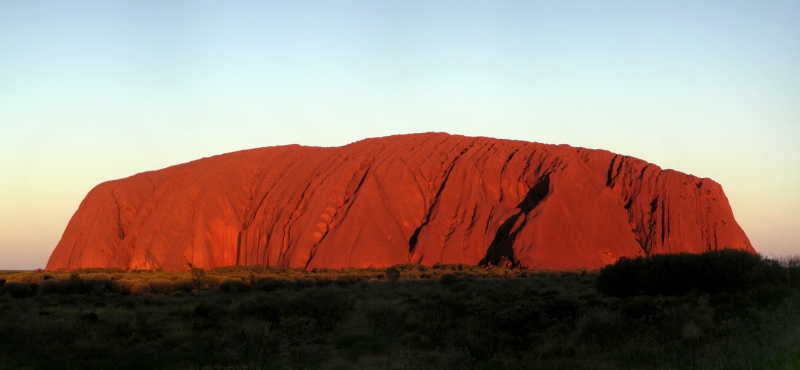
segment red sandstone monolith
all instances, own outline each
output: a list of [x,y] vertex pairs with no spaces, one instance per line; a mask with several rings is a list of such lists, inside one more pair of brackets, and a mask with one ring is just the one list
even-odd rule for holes
[[263,148],[224,154],[100,184],[90,191],[69,223],[47,264],[47,270],[99,267],[103,268],[184,270],[190,265],[207,269],[231,265],[267,265],[308,268],[383,267],[401,264],[494,264],[542,269],[598,268],[624,257],[733,248],[755,252],[747,237],[737,223],[724,193],[718,183],[670,170],[634,158],[605,151],[509,140],[430,133],[367,139],[341,147],[325,148],[293,145]]

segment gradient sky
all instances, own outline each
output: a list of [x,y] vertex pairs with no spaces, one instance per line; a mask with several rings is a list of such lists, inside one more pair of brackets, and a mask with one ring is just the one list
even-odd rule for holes
[[799,1],[397,1],[212,1],[0,1],[0,269],[41,269],[86,192],[98,183],[203,157],[242,149],[294,143],[334,147],[369,137],[404,133],[436,131],[607,149],[722,183],[738,220],[758,251],[770,257],[800,253],[800,13]]

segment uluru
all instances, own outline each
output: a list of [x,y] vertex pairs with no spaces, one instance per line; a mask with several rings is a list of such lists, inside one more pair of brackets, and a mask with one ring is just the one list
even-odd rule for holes
[[643,160],[606,151],[520,141],[430,133],[366,139],[340,147],[275,146],[223,154],[99,184],[89,192],[69,222],[46,266],[47,270],[93,268],[186,270],[190,266],[209,268],[234,265],[262,265],[301,268],[385,267],[400,264],[450,264],[495,265],[536,269],[596,269],[622,258],[681,252],[697,253],[728,248],[756,252],[738,224],[721,186],[712,180],[661,168]]

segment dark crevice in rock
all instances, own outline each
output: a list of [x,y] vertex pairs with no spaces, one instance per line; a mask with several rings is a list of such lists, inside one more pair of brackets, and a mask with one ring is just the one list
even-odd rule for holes
[[[498,229],[492,242],[487,249],[485,257],[480,261],[479,265],[497,265],[507,261],[511,262],[511,267],[515,267],[518,263],[514,258],[513,244],[519,231],[523,229],[525,222],[526,216],[542,202],[549,192],[550,184],[550,174],[545,174],[528,192],[526,196],[518,206],[519,212],[508,218]],[[514,227],[521,217],[524,220],[515,230]]]
[[237,264],[242,264],[241,255],[240,256],[241,251],[242,231],[239,231],[237,236],[236,251],[236,258]]
[[608,187],[612,187],[613,182],[614,178],[613,177],[614,171],[614,166],[616,161],[619,156],[620,155],[615,155],[612,160],[609,166],[609,168],[607,174],[607,179],[606,186]]

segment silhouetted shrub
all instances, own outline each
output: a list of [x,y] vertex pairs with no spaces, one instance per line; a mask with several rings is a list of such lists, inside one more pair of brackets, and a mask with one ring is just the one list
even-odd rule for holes
[[397,266],[393,266],[388,268],[387,268],[385,272],[388,279],[392,281],[396,281],[400,279],[400,271]]
[[80,320],[86,322],[93,323],[98,321],[98,316],[96,313],[92,312],[87,312],[80,315]]
[[685,303],[683,304],[666,307],[658,313],[656,320],[654,320],[655,325],[666,339],[683,339],[687,333],[685,333],[686,328],[694,326],[701,332],[705,332],[713,326],[715,314],[712,308],[699,304],[695,304]]
[[458,282],[461,280],[457,275],[450,273],[446,273],[440,277],[440,281],[442,284],[447,285],[453,284]]
[[281,301],[274,299],[264,299],[259,297],[243,300],[236,306],[235,311],[240,317],[250,317],[270,322],[274,327],[280,321],[282,306]]
[[218,285],[217,288],[221,291],[225,293],[240,293],[247,292],[252,290],[252,286],[245,282],[238,280],[227,280]]
[[537,301],[530,299],[516,299],[506,302],[502,305],[495,312],[491,313],[489,319],[493,322],[495,327],[504,333],[506,337],[505,341],[516,349],[526,349],[531,343],[532,335],[536,332],[546,327],[547,323],[547,319],[541,306]]
[[788,256],[790,257],[785,257],[779,260],[780,264],[786,271],[787,279],[788,283],[792,288],[796,289],[800,288],[800,256]]
[[214,288],[218,286],[221,282],[221,279],[217,277],[213,276],[206,276],[204,283],[206,288]]
[[17,298],[23,298],[32,296],[36,292],[38,288],[38,284],[31,284],[24,282],[15,282],[6,282],[0,289],[0,295],[8,294],[12,297]]
[[755,304],[761,306],[770,306],[785,300],[790,294],[789,287],[785,285],[763,285],[753,288],[749,293],[750,300]]
[[147,282],[150,289],[150,293],[155,294],[159,294],[168,295],[172,293],[174,285],[172,281],[164,279],[154,279]]
[[151,293],[151,288],[150,286],[147,282],[135,281],[131,283],[130,288],[130,293],[136,295],[142,295]]
[[292,315],[281,320],[278,331],[285,344],[283,351],[289,362],[290,368],[295,369],[307,368],[321,361],[323,353],[310,344],[319,337],[317,321],[307,317]]
[[601,269],[596,284],[597,289],[606,294],[621,297],[636,295],[681,295],[694,291],[716,294],[748,289],[766,284],[783,284],[786,280],[786,274],[777,262],[761,258],[760,256],[744,251],[726,249],[698,254],[667,254],[635,259],[622,258],[615,263]]
[[193,311],[194,318],[200,320],[193,320],[193,328],[200,331],[207,330],[218,330],[221,326],[221,320],[228,312],[227,308],[215,302],[205,302],[197,305]]
[[475,368],[479,363],[487,361],[493,358],[500,347],[504,333],[497,331],[490,323],[478,317],[470,317],[460,324],[456,332],[454,343],[469,358],[470,362],[469,367]]
[[316,280],[315,280],[311,277],[301,277],[303,278],[299,278],[294,281],[294,287],[297,289],[303,289],[317,285],[316,284]]
[[[415,300],[409,301],[408,317],[406,331],[413,333],[413,337],[407,342],[412,345],[422,348],[427,347],[443,347],[450,331],[455,325],[458,319],[472,312],[466,301],[448,291],[441,292],[423,291]],[[481,311],[481,308],[477,308],[473,311]]]
[[359,333],[359,334],[340,335],[335,343],[335,347],[340,350],[343,350],[346,358],[351,361],[355,362],[365,355],[378,355],[385,352],[387,349],[388,344],[383,338],[368,334]]
[[245,325],[242,331],[243,339],[243,345],[239,348],[241,351],[241,358],[246,365],[245,369],[280,369],[285,367],[280,361],[279,355],[286,345],[277,331],[273,329],[274,325],[268,322],[260,322],[256,321],[250,325]]
[[391,337],[399,335],[403,327],[406,315],[406,311],[398,307],[396,303],[381,301],[366,307],[365,311],[365,315],[370,326],[374,334],[378,334]]
[[351,297],[350,292],[335,285],[329,285],[330,286],[308,288],[301,294],[290,299],[284,307],[286,313],[288,314],[315,319],[317,328],[326,333],[331,331],[337,324],[351,313],[355,300]]
[[191,273],[192,283],[196,289],[212,288],[217,286],[220,282],[218,278],[209,276],[206,273],[202,268],[192,267],[190,273]]
[[82,294],[93,293],[99,295],[109,291],[117,291],[115,283],[111,279],[94,280],[86,280],[82,278],[76,273],[73,272],[68,279],[58,279],[45,275],[47,277],[39,284],[38,295],[61,294]]
[[781,266],[779,262],[775,260],[762,258],[758,265],[754,267],[749,275],[748,287],[760,287],[766,285],[779,285],[782,287],[788,287],[790,282],[790,270]]
[[92,279],[90,280],[83,280],[81,284],[81,292],[85,291],[97,295],[102,295],[108,293],[119,293],[120,291],[118,284],[114,281],[110,279]]
[[285,338],[286,342],[291,346],[300,346],[308,344],[318,336],[315,319],[295,315],[291,315],[281,320],[279,327],[279,332],[281,336]]
[[293,284],[291,281],[283,279],[266,278],[262,279],[257,279],[256,283],[254,287],[257,290],[269,292],[273,291],[287,288],[292,286]]
[[709,299],[709,304],[714,310],[714,319],[718,322],[733,318],[739,318],[747,316],[753,304],[750,300],[748,295],[741,293],[724,293],[713,296]]
[[178,281],[174,281],[172,284],[172,292],[179,292],[188,293],[192,291],[194,287],[194,285],[189,281],[182,280]]
[[622,301],[621,310],[625,317],[636,320],[655,315],[659,309],[659,304],[654,298],[648,297],[633,297]]
[[78,269],[73,271],[73,273],[80,274],[104,274],[123,273],[124,270],[117,268],[84,268]]
[[576,318],[581,310],[581,303],[575,299],[565,298],[557,298],[546,303],[544,307],[544,311],[549,318],[556,320],[564,320]]
[[352,274],[347,274],[349,275],[344,275],[336,277],[334,281],[337,284],[341,286],[346,286],[358,283],[362,280],[361,276]]
[[133,280],[116,280],[115,283],[118,291],[122,294],[130,294],[132,290],[134,285],[137,281]]
[[578,321],[576,325],[576,330],[580,339],[586,342],[598,345],[603,348],[608,348],[618,346],[624,338],[626,330],[623,319],[619,312],[600,307],[596,307],[588,310]]
[[712,294],[717,294],[727,291],[745,290],[767,284],[779,284],[784,282],[785,273],[776,261],[765,259],[758,255],[736,250],[719,250],[705,253],[693,258],[700,259],[700,269],[698,279],[699,290]]
[[128,338],[132,336],[134,332],[131,323],[127,321],[118,321],[107,324],[105,327],[105,332],[109,337],[114,338]]
[[42,282],[39,286],[38,293],[39,295],[60,294],[73,294],[78,293],[78,288],[69,280],[63,279],[57,280],[49,279]]

